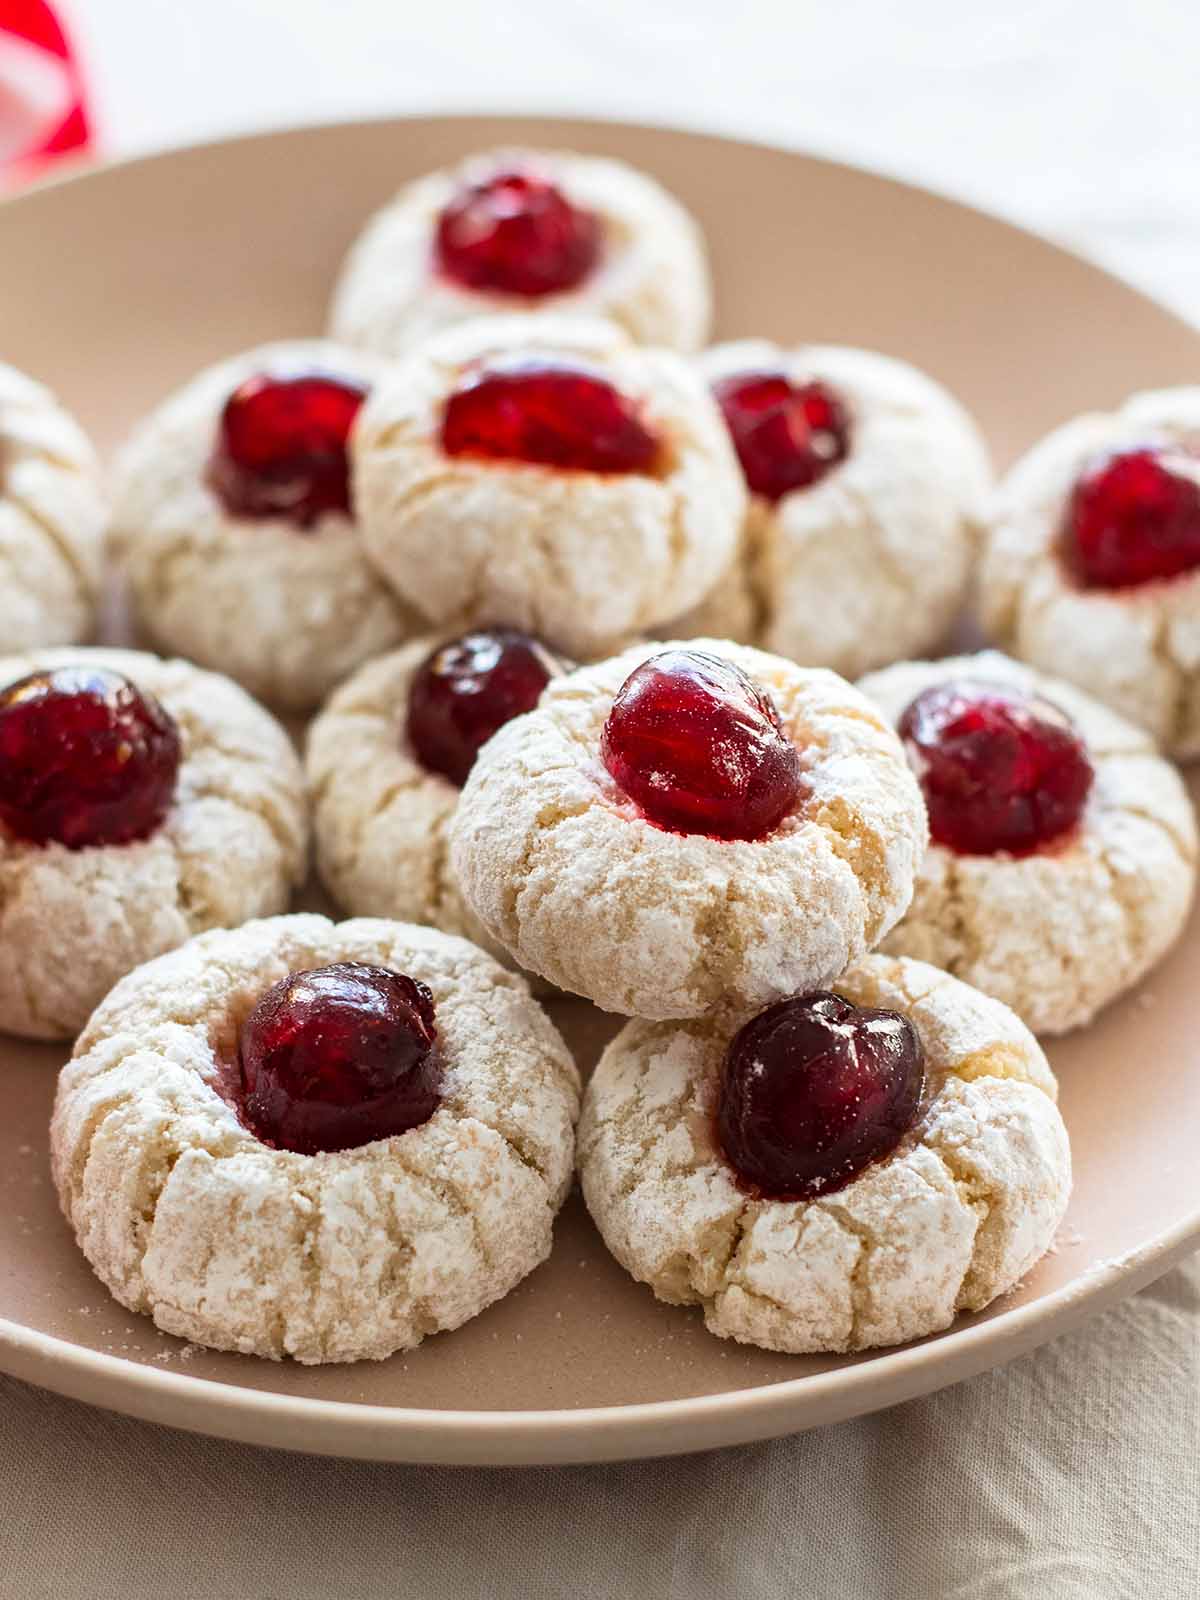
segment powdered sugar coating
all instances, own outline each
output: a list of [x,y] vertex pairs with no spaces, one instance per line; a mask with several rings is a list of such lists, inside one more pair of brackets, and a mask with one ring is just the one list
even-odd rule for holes
[[[60,1201],[84,1254],[116,1299],[169,1332],[208,1346],[309,1363],[382,1358],[465,1321],[507,1292],[549,1253],[552,1223],[572,1178],[578,1075],[564,1043],[521,981],[467,942],[426,928],[368,918],[336,924],[317,916],[296,914],[208,934],[129,975],[94,1014],[60,1080],[51,1129],[52,1167]],[[354,1149],[308,1156],[263,1145],[239,1120],[228,1096],[237,1078],[237,1028],[265,989],[292,971],[341,961],[365,962],[404,972],[432,989],[446,1090],[439,1107],[423,1126]]]
[[56,843],[35,845],[0,830],[0,1029],[31,1038],[73,1037],[112,985],[131,969],[203,930],[282,910],[306,872],[307,821],[300,765],[285,731],[234,683],[185,662],[127,650],[66,648],[0,658],[0,685],[7,685],[32,672],[75,663],[112,668],[158,699],[179,727],[183,751],[173,803],[160,827],[144,841],[72,850]]
[[427,924],[467,938],[508,964],[508,953],[492,940],[463,898],[449,861],[449,830],[461,793],[455,783],[421,764],[406,737],[408,694],[415,673],[441,639],[427,634],[364,666],[338,689],[309,728],[305,767],[312,809],[317,864],[323,882],[342,908],[355,916],[380,916]]
[[[535,314],[540,310],[603,316],[622,326],[635,341],[692,352],[703,343],[709,327],[711,293],[703,240],[694,221],[678,201],[651,178],[620,162],[570,153],[503,149],[480,154],[407,184],[371,221],[350,251],[334,293],[329,327],[336,338],[390,356],[401,354],[437,330],[469,318],[500,313]],[[460,188],[506,168],[528,166],[549,175],[571,203],[599,215],[603,236],[601,264],[574,290],[531,299],[472,290],[438,274],[432,253],[438,215]]]
[[1186,921],[1195,891],[1197,840],[1194,811],[1177,771],[1158,755],[1149,736],[1080,691],[992,651],[934,662],[902,663],[861,680],[860,687],[894,723],[927,687],[958,677],[979,679],[1044,697],[1068,714],[1086,743],[1096,776],[1077,831],[1029,856],[966,855],[932,842],[919,872],[911,908],[883,945],[888,952],[930,961],[1007,1003],[1038,1033],[1057,1034],[1090,1021],[1101,1008],[1138,981],[1173,946]]
[[206,480],[224,402],[239,384],[259,372],[288,375],[318,370],[364,383],[374,382],[379,363],[326,341],[308,340],[265,344],[206,369],[166,401],[139,426],[117,462],[114,489],[114,541],[124,559],[140,625],[151,642],[227,673],[269,703],[290,710],[308,710],[357,665],[399,642],[417,628],[413,617],[374,573],[366,559],[356,522],[339,511],[325,512],[311,528],[300,529],[284,518],[245,518],[229,513]]
[[462,793],[451,831],[451,861],[468,902],[486,927],[525,967],[611,1011],[656,1019],[697,1016],[726,999],[756,1007],[802,988],[825,984],[881,939],[906,909],[927,835],[924,805],[897,738],[868,702],[840,678],[725,641],[700,640],[693,647],[731,660],[771,692],[786,734],[799,746],[805,789],[797,808],[764,840],[725,840],[669,832],[650,823],[616,787],[599,760],[600,737],[613,699],[629,674],[646,658],[679,645],[645,643],[549,683],[536,710],[507,724],[483,747]]
[[1150,732],[1165,751],[1182,759],[1200,755],[1200,569],[1169,580],[1113,591],[1079,588],[1060,560],[1056,546],[1067,500],[1078,474],[1093,456],[1117,449],[1169,441],[1200,452],[1200,385],[1140,393],[1111,414],[1089,414],[1073,419],[1044,438],[1012,468],[995,493],[981,575],[981,617],[988,634],[1023,661],[1076,684]]
[[1048,1248],[1066,1209],[1071,1183],[1069,1143],[1056,1104],[1056,1082],[1034,1037],[1006,1007],[922,962],[868,956],[830,986],[855,1004],[896,1009],[911,1017],[925,1045],[928,1098],[917,1124],[895,1151],[828,1196],[800,1203],[753,1198],[739,1189],[713,1138],[713,1116],[724,1053],[746,1014],[725,1010],[688,1023],[631,1021],[607,1048],[588,1086],[579,1128],[579,1166],[585,1199],[609,1249],[629,1272],[667,1303],[700,1305],[711,1333],[791,1353],[859,1350],[919,1338],[947,1327],[959,1311],[977,1311],[1014,1286]]
[[0,635],[9,651],[76,642],[91,634],[95,623],[106,512],[95,453],[85,435],[48,390],[10,366],[0,363],[0,573]]
[[821,381],[841,396],[850,414],[850,454],[814,485],[785,494],[776,504],[750,495],[737,559],[702,606],[672,624],[679,634],[729,635],[809,665],[824,666],[849,676],[934,646],[949,632],[965,601],[990,477],[986,448],[971,418],[945,389],[908,364],[870,351],[841,346],[804,346],[789,350],[762,339],[718,345],[700,357],[699,367],[708,383],[742,372],[781,371],[794,383]]
[[[581,658],[662,621],[671,611],[700,599],[731,559],[745,497],[739,469],[716,406],[687,362],[668,351],[636,348],[613,324],[548,315],[483,319],[448,331],[398,362],[366,403],[354,435],[355,489],[368,555],[405,600],[447,630],[500,622],[538,635]],[[662,474],[596,474],[523,463],[446,456],[439,443],[443,404],[464,374],[481,363],[517,357],[560,359],[597,371],[643,406],[645,420],[664,442],[669,461]]]

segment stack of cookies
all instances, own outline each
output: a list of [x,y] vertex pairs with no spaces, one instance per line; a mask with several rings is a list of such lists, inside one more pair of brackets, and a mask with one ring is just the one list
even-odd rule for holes
[[[847,347],[744,340],[707,349],[710,279],[696,224],[654,181],[615,162],[555,152],[498,151],[411,183],[365,228],[336,287],[328,338],[260,346],[200,374],[140,425],[113,472],[111,536],[144,641],[181,658],[79,646],[95,616],[104,492],[86,442],[49,396],[14,373],[0,382],[7,469],[0,525],[29,570],[0,671],[0,1025],[38,1037],[79,1037],[60,1082],[50,1139],[56,1184],[81,1248],[112,1293],[171,1333],[221,1348],[312,1362],[384,1357],[478,1314],[543,1261],[573,1173],[611,1253],[663,1301],[699,1306],[713,1333],[787,1352],[856,1350],[923,1337],[1008,1291],[1051,1245],[1070,1196],[1070,1150],[1040,1036],[1082,1026],[1160,960],[1181,932],[1195,888],[1196,822],[1170,753],[1200,750],[1200,659],[1190,615],[1200,604],[1200,402],[1191,390],[1137,398],[1115,417],[1081,418],[1044,443],[995,492],[978,430],[940,385],[894,358]],[[541,1002],[558,990],[626,1018],[586,1085]],[[1011,650],[937,659],[978,585],[983,622]],[[310,824],[323,886],[349,921],[288,911],[304,870]],[[282,727],[251,695],[310,722],[301,766]]]

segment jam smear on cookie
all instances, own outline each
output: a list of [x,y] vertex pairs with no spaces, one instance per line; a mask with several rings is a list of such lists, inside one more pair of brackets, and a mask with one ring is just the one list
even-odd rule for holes
[[499,728],[517,716],[534,709],[546,684],[564,670],[563,664],[535,638],[516,629],[495,629],[469,632],[434,649],[414,674],[409,691],[406,725],[407,738],[423,767],[462,787],[481,747]]
[[260,374],[249,377],[231,394],[223,407],[207,481],[231,515],[249,518],[279,517],[305,529],[326,513],[353,514],[347,444],[350,431],[368,391],[354,380],[316,371],[288,376]]
[[453,282],[473,290],[533,298],[574,289],[594,270],[601,256],[602,232],[598,216],[571,203],[549,178],[529,169],[508,169],[462,187],[441,212],[436,227],[434,251],[437,269]]
[[850,418],[845,404],[834,390],[819,381],[796,384],[780,371],[736,373],[715,382],[712,390],[723,414],[750,491],[774,503],[788,493],[814,485],[847,456],[850,446]]
[[428,1121],[441,1101],[442,1086],[433,1000],[428,987],[401,973],[354,961],[291,973],[262,994],[240,1030],[239,1049],[244,1121],[264,1143],[304,1154],[344,1150],[405,1132]]
[[0,820],[17,837],[40,845],[55,842],[71,849],[121,845],[146,838],[161,824],[172,802],[182,754],[178,725],[158,702],[117,671],[81,663],[33,673],[0,691]]
[[643,663],[628,678],[617,695],[601,735],[601,759],[612,778],[650,822],[670,831],[726,839],[755,840],[766,836],[794,809],[803,789],[799,752],[785,734],[772,697],[731,661],[699,651],[680,649],[662,652]]
[[1200,458],[1180,445],[1146,446],[1107,453],[1090,461],[1074,484],[1065,509],[1059,544],[1067,567],[1080,585],[1086,588],[1123,589],[1177,577],[1200,566]]
[[899,728],[923,787],[933,841],[961,853],[1027,855],[1063,837],[1078,823],[1095,776],[1084,742],[1065,713],[1043,698],[981,681],[962,679],[935,685],[913,700],[900,719]]
[[641,417],[637,404],[600,373],[583,366],[538,359],[522,358],[470,371],[446,401],[441,428],[441,445],[447,455],[516,462],[605,475],[655,473],[662,455],[660,440]]
[[789,1200],[809,1199],[841,1189],[870,1164],[889,1154],[914,1124],[922,1097],[925,1052],[911,1019],[896,1011],[856,1006],[832,992],[818,991],[777,1002],[748,1021],[733,1038],[725,1058],[718,1094],[716,1124],[718,1144],[742,1187],[761,1197]]

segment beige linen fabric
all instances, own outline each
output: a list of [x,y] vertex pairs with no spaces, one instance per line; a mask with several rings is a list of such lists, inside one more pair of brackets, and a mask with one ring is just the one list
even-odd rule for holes
[[1200,1561],[1200,1256],[1133,1299],[1008,1367],[871,1417],[756,1446],[654,1462],[557,1469],[474,1470],[389,1466],[295,1456],[213,1441],[112,1416],[0,1378],[0,1597],[10,1600],[376,1600],[808,1600],[1194,1600]]

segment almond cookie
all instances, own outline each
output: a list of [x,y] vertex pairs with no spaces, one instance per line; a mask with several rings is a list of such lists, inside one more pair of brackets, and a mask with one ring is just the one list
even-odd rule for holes
[[919,1338],[946,1328],[960,1311],[978,1311],[1014,1286],[1049,1247],[1069,1201],[1071,1170],[1067,1134],[1056,1106],[1057,1084],[1034,1037],[1007,1007],[924,963],[875,955],[843,974],[828,992],[793,997],[753,1016],[723,1010],[682,1024],[631,1021],[607,1048],[587,1088],[579,1132],[579,1170],[588,1207],[614,1257],[663,1302],[701,1305],[708,1329],[719,1336],[790,1353],[855,1351]]
[[1175,942],[1186,920],[1195,888],[1197,841],[1193,810],[1177,771],[1158,755],[1150,737],[1081,692],[991,651],[934,662],[903,663],[864,679],[859,686],[899,728],[924,787],[933,839],[917,878],[911,909],[883,946],[889,952],[931,961],[1010,1005],[1038,1033],[1057,1034],[1090,1021],[1103,1006],[1137,982]]
[[789,351],[762,339],[715,346],[699,360],[735,441],[750,495],[737,558],[699,609],[673,623],[676,634],[729,635],[809,665],[824,666],[850,676],[936,645],[949,631],[964,604],[990,475],[986,451],[972,420],[945,390],[913,367],[873,352],[834,346],[805,346]]
[[8,651],[75,642],[90,635],[95,625],[106,510],[99,483],[98,461],[86,437],[49,391],[10,366],[0,363],[0,549],[5,575],[0,602],[0,637]]
[[347,259],[332,302],[331,329],[337,338],[392,357],[443,327],[475,316],[546,309],[603,316],[619,324],[637,341],[693,352],[706,337],[710,316],[709,274],[701,235],[687,211],[654,180],[619,162],[562,152],[509,150],[487,152],[408,184],[370,222]]
[[1114,413],[1084,415],[1053,431],[1012,468],[996,495],[981,578],[982,619],[989,634],[1023,661],[1078,685],[1152,733],[1163,749],[1183,759],[1200,755],[1200,386],[1136,394]]
[[132,651],[71,648],[0,659],[0,1028],[32,1038],[71,1038],[114,983],[132,968],[205,929],[284,909],[306,869],[306,817],[300,764],[283,729],[232,682],[186,663]]
[[737,464],[715,405],[686,361],[667,351],[636,348],[610,323],[547,316],[487,319],[447,331],[395,365],[366,403],[354,438],[354,484],[368,555],[403,598],[439,627],[464,628],[501,620],[552,641],[578,658],[595,654],[700,599],[731,560],[745,499]]
[[507,1293],[549,1254],[553,1220],[571,1183],[579,1077],[564,1043],[521,981],[467,942],[426,928],[368,918],[335,924],[319,916],[297,914],[210,933],[128,975],[94,1014],[60,1080],[51,1128],[52,1169],[60,1200],[85,1257],[116,1299],[172,1334],[215,1348],[309,1363],[381,1358],[464,1322]]
[[415,631],[414,620],[374,573],[364,556],[350,498],[346,439],[378,366],[367,357],[318,340],[264,345],[209,368],[178,391],[140,426],[119,460],[115,478],[114,537],[124,557],[139,623],[151,642],[227,673],[260,697],[285,710],[308,710],[356,666]]
[[309,729],[306,762],[318,866],[322,880],[339,905],[352,915],[385,916],[430,925],[470,939],[507,963],[509,955],[491,939],[463,898],[448,858],[450,829],[462,785],[482,744],[505,722],[535,706],[547,682],[564,668],[538,641],[508,629],[476,632],[459,638],[421,637],[364,667],[338,689]]
[[927,833],[921,794],[894,733],[863,697],[837,677],[721,640],[643,645],[549,682],[536,710],[507,724],[481,750],[460,797],[451,831],[451,863],[473,912],[522,966],[608,1010],[656,1019],[697,1016],[724,1000],[754,1006],[829,980],[880,940],[907,908]]

